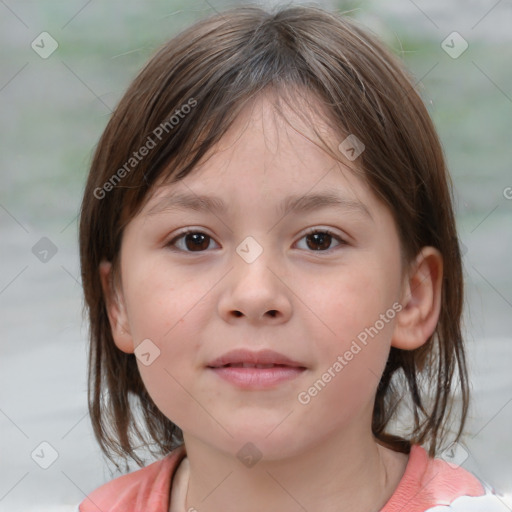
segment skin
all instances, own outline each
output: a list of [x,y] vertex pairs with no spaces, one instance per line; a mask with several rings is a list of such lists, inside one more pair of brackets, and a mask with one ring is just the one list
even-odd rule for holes
[[[368,512],[382,508],[392,494],[404,473],[408,457],[380,445],[371,433],[372,409],[378,383],[391,346],[408,350],[422,346],[435,329],[439,314],[443,258],[435,248],[425,246],[408,268],[402,268],[399,237],[391,212],[357,176],[311,142],[314,133],[292,112],[285,113],[293,128],[274,113],[267,97],[261,96],[245,109],[209,159],[178,183],[158,187],[146,206],[125,228],[121,250],[121,285],[110,285],[111,263],[102,262],[100,269],[114,340],[119,349],[130,354],[147,338],[161,353],[148,367],[138,360],[139,371],[151,397],[163,413],[183,430],[189,465],[186,507],[209,512],[278,510],[286,512],[305,510]],[[270,348],[301,362],[308,368],[299,377],[268,390],[241,390],[204,368],[209,361],[239,346],[256,350]],[[403,307],[308,404],[300,404],[296,396],[311,387],[364,330],[397,302]],[[364,204],[370,216],[354,209],[319,208],[310,212],[277,215],[276,206],[288,195],[322,191],[334,188],[342,196]],[[178,191],[220,196],[230,207],[224,214],[167,209],[149,214],[169,193]],[[187,250],[186,237],[168,245],[186,226],[209,236],[200,251]],[[253,237],[264,250],[252,263],[245,262],[235,250],[247,236]],[[236,454],[248,441],[256,445],[263,456],[253,467],[245,467]],[[309,228],[330,229],[334,236],[324,242],[327,249],[320,251],[305,231]],[[335,147],[342,141],[322,124],[319,107],[311,97],[312,113]]]

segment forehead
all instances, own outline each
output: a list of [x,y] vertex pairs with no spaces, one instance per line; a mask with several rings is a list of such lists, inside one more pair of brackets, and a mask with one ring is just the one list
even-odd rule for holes
[[[265,199],[280,198],[276,208],[279,213],[292,209],[310,210],[320,206],[342,204],[346,207],[370,214],[368,208],[354,197],[356,189],[360,193],[367,186],[363,178],[364,174],[355,162],[347,160],[338,148],[343,135],[336,132],[323,114],[321,102],[314,97],[297,96],[297,104],[293,107],[273,96],[261,95],[252,100],[238,116],[222,138],[182,180],[170,183],[171,174],[167,173],[153,189],[145,210],[153,213],[170,205],[198,210],[225,211],[230,206],[221,198],[239,194],[249,195],[256,188],[266,194]],[[325,144],[335,155],[334,159],[325,149]]]

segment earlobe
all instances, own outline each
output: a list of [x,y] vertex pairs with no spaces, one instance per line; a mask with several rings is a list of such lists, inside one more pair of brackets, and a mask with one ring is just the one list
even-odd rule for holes
[[439,318],[441,304],[443,273],[443,262],[441,253],[435,247],[424,247],[419,253],[411,266],[409,273],[405,277],[401,303],[403,307],[396,317],[396,322],[391,345],[404,350],[413,350],[423,345],[434,332]]
[[135,348],[129,328],[128,319],[122,293],[116,290],[112,274],[112,263],[104,260],[100,264],[99,269],[101,282],[108,316],[114,341],[117,347],[122,351],[126,353],[133,353]]

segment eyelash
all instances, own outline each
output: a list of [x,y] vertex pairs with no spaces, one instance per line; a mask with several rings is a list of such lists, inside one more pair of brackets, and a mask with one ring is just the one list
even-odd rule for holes
[[[205,252],[207,251],[192,251],[180,249],[176,249],[174,246],[177,240],[181,239],[185,237],[190,234],[203,234],[212,239],[209,235],[199,230],[191,229],[187,229],[176,236],[170,241],[165,245],[172,250],[178,252],[183,252],[192,254]],[[311,228],[298,240],[301,240],[306,237],[313,234],[319,233],[324,234],[331,237],[335,239],[339,242],[339,246],[347,245],[347,242],[330,230],[326,228]],[[314,253],[321,253],[332,252],[333,248],[325,250],[313,250],[307,251]]]

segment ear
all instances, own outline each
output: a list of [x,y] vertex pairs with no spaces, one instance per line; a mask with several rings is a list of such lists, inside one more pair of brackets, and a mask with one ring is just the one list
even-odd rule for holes
[[118,292],[115,285],[112,272],[112,263],[107,261],[102,261],[99,267],[100,277],[108,315],[114,341],[117,347],[122,351],[126,353],[133,353],[135,349],[129,327],[128,318],[122,292]]
[[422,346],[433,333],[436,327],[439,317],[441,304],[443,273],[443,261],[441,253],[435,247],[424,247],[417,256],[404,280],[401,302],[403,308],[396,317],[396,322],[391,345],[394,347],[406,350],[412,350]]

